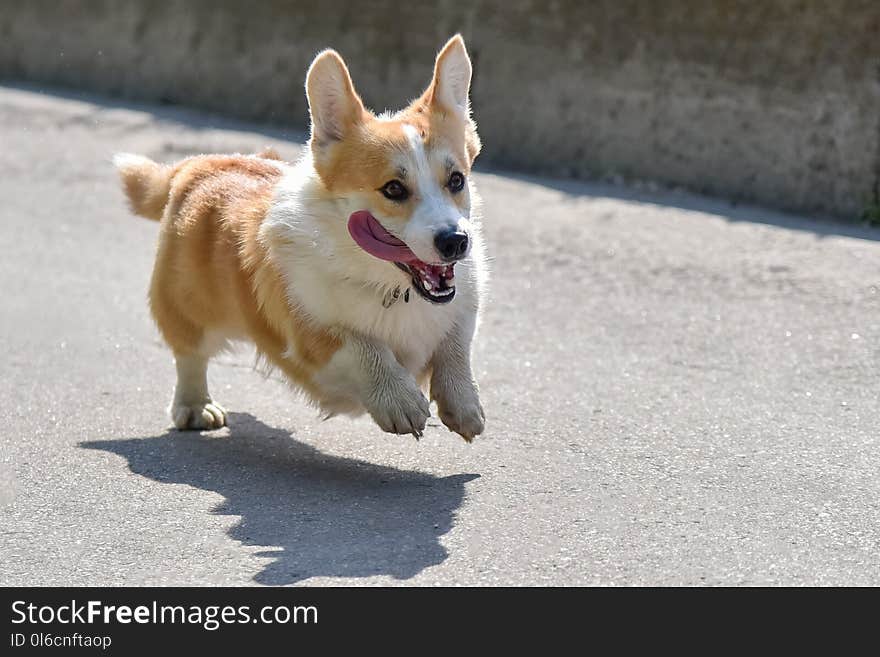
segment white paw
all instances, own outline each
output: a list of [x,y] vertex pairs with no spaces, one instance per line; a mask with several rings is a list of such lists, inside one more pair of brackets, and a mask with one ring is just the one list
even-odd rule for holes
[[398,434],[411,434],[417,438],[422,436],[427,420],[430,416],[430,410],[429,403],[414,381],[398,380],[386,384],[382,389],[376,392],[368,406],[368,410],[375,421],[383,431]]
[[226,425],[227,419],[227,412],[218,404],[212,401],[193,404],[186,404],[175,402],[172,406],[170,414],[176,428],[180,430],[207,430],[218,429]]
[[434,393],[434,398],[437,402],[440,419],[450,430],[458,434],[468,442],[470,442],[484,431],[485,421],[485,415],[476,389],[472,387],[465,390],[445,391],[439,394]]

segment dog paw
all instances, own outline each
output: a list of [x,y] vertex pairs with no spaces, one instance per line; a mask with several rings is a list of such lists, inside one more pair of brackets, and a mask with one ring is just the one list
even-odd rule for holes
[[222,428],[227,422],[227,412],[218,404],[212,401],[202,403],[192,404],[175,403],[171,409],[171,416],[176,428],[180,430],[210,430]]
[[485,423],[485,415],[476,390],[472,390],[468,394],[436,397],[440,419],[449,430],[458,434],[466,441],[470,442],[484,431]]
[[417,438],[422,436],[427,420],[430,416],[430,410],[429,403],[414,381],[409,382],[404,381],[385,386],[374,398],[367,408],[374,420],[383,431],[396,434],[411,434]]

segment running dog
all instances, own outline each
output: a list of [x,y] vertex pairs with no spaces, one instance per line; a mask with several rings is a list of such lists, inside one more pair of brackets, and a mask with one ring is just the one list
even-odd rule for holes
[[402,111],[377,115],[364,107],[341,56],[331,49],[318,54],[309,68],[305,85],[312,124],[306,155],[289,165],[270,152],[259,155],[200,155],[166,166],[137,155],[119,154],[114,159],[134,213],[160,222],[159,244],[149,294],[151,312],[176,361],[177,381],[169,414],[177,428],[206,430],[225,426],[227,413],[209,394],[206,375],[209,359],[234,341],[250,340],[263,357],[328,416],[368,412],[383,431],[421,437],[431,410],[423,389],[435,400],[442,423],[469,442],[484,431],[484,415],[471,365],[471,349],[486,278],[478,212],[479,200],[469,173],[481,146],[470,112],[469,92],[472,69],[463,39],[457,35],[437,54],[432,82],[422,94]]

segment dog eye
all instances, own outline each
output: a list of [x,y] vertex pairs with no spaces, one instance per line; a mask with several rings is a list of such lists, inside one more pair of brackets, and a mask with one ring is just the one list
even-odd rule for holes
[[450,176],[449,180],[447,185],[451,192],[455,193],[459,192],[463,189],[465,182],[465,178],[463,174],[459,172],[453,172]]
[[394,201],[403,201],[407,199],[409,195],[409,192],[401,182],[397,180],[393,180],[386,183],[379,191],[387,198]]

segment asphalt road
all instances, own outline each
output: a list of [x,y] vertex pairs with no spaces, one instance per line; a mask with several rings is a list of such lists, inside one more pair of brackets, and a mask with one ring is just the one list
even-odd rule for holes
[[253,151],[271,143],[290,159],[299,151],[279,132],[188,112],[0,88],[0,345],[0,584],[58,585],[349,584],[649,584],[880,584],[880,233],[676,193],[482,173],[477,177],[485,202],[485,225],[495,275],[474,358],[487,416],[487,434],[468,446],[433,420],[421,442],[383,434],[367,419],[322,421],[277,379],[254,372],[249,351],[222,358],[209,373],[215,396],[233,412],[229,429],[203,434],[172,432],[166,412],[174,377],[172,362],[149,317],[145,298],[158,226],[128,214],[109,159],[116,150],[136,151],[164,160],[204,151]]

